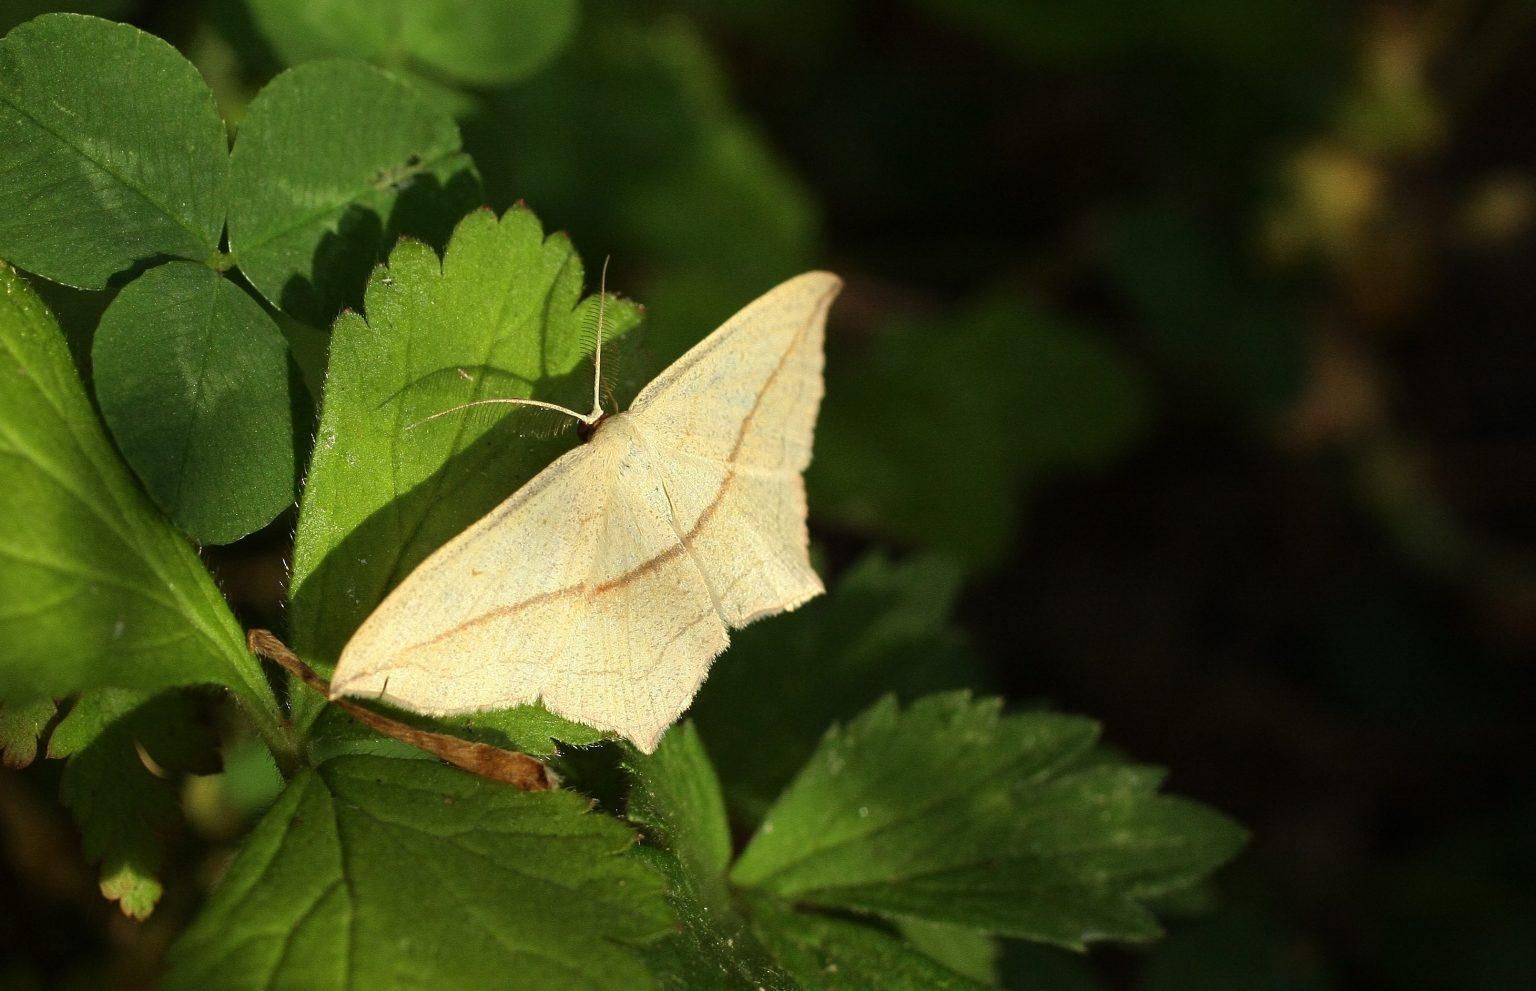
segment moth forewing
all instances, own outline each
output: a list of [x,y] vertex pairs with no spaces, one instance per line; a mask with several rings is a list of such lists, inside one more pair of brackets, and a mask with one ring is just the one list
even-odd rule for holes
[[691,701],[732,627],[796,607],[823,590],[809,562],[804,481],[821,392],[825,316],[842,283],[834,275],[814,271],[791,279],[744,308],[642,389],[628,413],[605,416],[595,398],[593,415],[568,414],[595,428],[589,441],[556,461],[497,508],[428,558],[391,593],[344,649],[332,684],[332,695],[379,695],[404,708],[440,716],[541,702],[557,715],[620,734],[648,752]]

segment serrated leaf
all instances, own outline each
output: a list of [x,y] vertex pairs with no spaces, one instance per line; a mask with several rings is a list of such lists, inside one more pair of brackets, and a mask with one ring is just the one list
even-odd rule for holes
[[1161,772],[1106,761],[1077,766],[1096,740],[1097,727],[1089,720],[1043,713],[1002,716],[998,700],[976,701],[960,693],[927,697],[902,712],[892,699],[878,704],[843,729],[834,730],[770,813],[731,873],[734,880],[805,904],[943,922],[1076,948],[1096,939],[1147,940],[1160,932],[1141,899],[1196,883],[1237,852],[1243,832],[1223,816],[1195,803],[1158,795]]
[[474,86],[505,86],[536,72],[566,44],[576,24],[576,0],[309,0],[249,0],[250,11],[259,29],[281,58],[290,64],[336,56],[359,58],[392,69],[408,69]]
[[589,810],[587,800],[568,792],[529,794],[426,761],[345,756],[295,778],[251,835],[202,913],[173,948],[166,989],[306,987],[316,991],[404,987],[523,988],[544,991],[652,986],[636,949],[665,931],[670,922],[658,877],[630,853],[633,835],[618,822]]
[[440,245],[457,220],[481,201],[473,164],[460,151],[459,131],[453,121],[407,83],[379,69],[358,62],[326,61],[306,64],[278,75],[252,100],[242,120],[230,161],[229,244],[242,272],[266,299],[296,318],[317,325],[329,324],[343,307],[358,305],[369,271],[399,237],[406,234]]
[[[457,228],[442,259],[420,242],[403,242],[369,282],[365,318],[351,313],[336,324],[315,451],[301,501],[291,592],[293,646],[310,664],[327,671],[347,639],[385,594],[434,549],[497,505],[572,443],[572,433],[540,440],[519,435],[550,422],[511,406],[470,407],[424,423],[427,418],[469,401],[493,397],[535,397],[569,406],[590,404],[592,371],[582,339],[595,322],[597,298],[582,298],[582,262],[563,235],[546,238],[536,216],[520,207],[499,218],[485,210],[472,213]],[[634,305],[610,299],[606,308],[607,334],[619,336],[635,326],[640,316]],[[495,730],[499,717],[481,713],[474,724]],[[588,740],[590,731],[572,729],[571,735]]]
[[[180,799],[175,775],[189,771],[208,773],[217,769],[217,740],[210,725],[201,719],[192,701],[180,692],[148,697],[142,692],[108,689],[84,694],[50,736],[49,757],[68,759],[60,784],[61,798],[80,825],[87,859],[101,861],[101,892],[132,918],[143,919],[152,912],[163,890],[158,876],[164,860],[164,834],[180,819]],[[158,773],[146,764],[145,757],[155,762]]]
[[580,39],[544,72],[518,86],[488,97],[480,114],[464,122],[466,144],[483,173],[494,204],[522,196],[575,233],[579,243],[611,245],[614,275],[641,270],[647,279],[641,288],[648,307],[646,341],[653,371],[658,371],[752,298],[812,264],[818,239],[818,214],[809,192],[731,100],[724,67],[695,27],[679,17],[641,18],[612,6],[583,26]]
[[975,685],[983,676],[978,662],[949,618],[961,588],[958,567],[937,555],[919,556],[898,564],[873,553],[849,568],[827,594],[768,625],[752,625],[734,634],[731,649],[715,666],[694,705],[693,716],[709,745],[734,810],[755,823],[809,757],[830,724],[857,714],[886,692],[908,699],[937,690]]
[[772,951],[805,991],[981,991],[988,986],[951,970],[890,934],[857,922],[799,911],[768,899],[756,899],[752,907],[753,932]]
[[38,749],[39,739],[56,712],[56,704],[52,699],[43,698],[27,702],[0,703],[0,764],[13,769],[25,768],[35,759]]
[[260,305],[237,286],[204,264],[172,262],[150,270],[124,288],[103,315],[95,335],[92,358],[98,403],[119,447],[161,509],[196,541],[209,544],[229,543],[265,525],[294,500],[296,476],[289,354],[285,339]]
[[[449,717],[431,717],[394,708],[384,703],[370,703],[370,707],[408,725],[430,731],[441,732],[542,758],[555,757],[561,744],[572,746],[588,746],[606,738],[603,732],[558,717],[541,706],[523,706],[514,709]],[[418,756],[422,753],[406,744],[386,738],[337,708],[329,706],[315,722],[310,743],[311,759],[316,762],[343,754],[378,754],[386,756]]]
[[100,685],[152,690],[207,681],[233,688],[264,732],[276,726],[275,702],[255,659],[246,652],[239,626],[191,546],[154,509],[113,451],[86,397],[56,322],[18,274],[0,263],[0,471],[7,482],[0,488],[0,517],[26,523],[5,530],[0,545],[0,698],[60,697]]
[[668,880],[668,897],[681,924],[681,931],[652,946],[646,956],[663,989],[834,989],[853,988],[969,989],[981,987],[953,973],[889,933],[862,925],[798,913],[769,895],[755,898],[743,910],[724,882],[731,855],[731,838],[718,779],[693,724],[686,722],[670,729],[654,754],[647,756],[626,747],[626,762],[633,774],[627,817],[645,827],[648,841],[665,849],[649,852]]
[[164,41],[129,26],[74,14],[49,14],[13,29],[0,43],[0,257],[47,278],[81,288],[101,289],[112,276],[163,255],[203,261],[218,248],[227,204],[228,150],[225,128],[210,91],[193,66]]
[[[946,550],[969,565],[985,567],[1006,556],[1028,484],[1055,472],[1091,468],[1113,459],[1136,437],[1146,416],[1144,386],[1132,365],[1085,329],[1054,319],[1016,299],[999,295],[946,318],[892,322],[860,353],[837,347],[829,348],[827,398],[817,435],[817,455],[807,479],[816,513],[923,546]],[[954,439],[979,433],[991,439],[984,444],[957,444]]]

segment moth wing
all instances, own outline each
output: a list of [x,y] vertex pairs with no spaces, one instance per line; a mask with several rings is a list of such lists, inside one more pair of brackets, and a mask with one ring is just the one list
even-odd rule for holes
[[707,584],[677,538],[658,479],[642,456],[615,456],[613,444],[591,444],[568,453],[494,511],[436,552],[392,592],[345,647],[332,683],[332,694],[377,698],[428,715],[451,715],[540,702],[557,715],[626,736],[648,752],[691,700],[713,659],[728,641]]
[[824,333],[827,311],[843,284],[835,274],[811,271],[787,280],[746,306],[650,382],[632,402],[628,415],[642,425],[648,440],[665,448],[702,458],[778,472],[803,472],[810,460],[814,424],[823,393]]
[[823,393],[824,331],[827,312],[843,283],[829,272],[810,272],[788,280],[744,308],[660,375],[637,397],[628,415],[651,448],[681,535],[706,574],[727,625],[737,628],[763,616],[792,609],[824,590],[809,562],[805,490],[801,474],[810,461],[815,421]]

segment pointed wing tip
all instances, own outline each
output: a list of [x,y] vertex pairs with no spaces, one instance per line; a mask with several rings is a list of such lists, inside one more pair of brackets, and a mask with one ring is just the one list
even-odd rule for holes
[[787,281],[798,283],[821,283],[828,292],[839,292],[844,286],[844,281],[841,276],[831,271],[818,269],[807,271]]

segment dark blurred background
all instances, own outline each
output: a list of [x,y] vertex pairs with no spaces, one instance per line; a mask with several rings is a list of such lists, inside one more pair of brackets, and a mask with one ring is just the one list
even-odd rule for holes
[[[1170,788],[1228,811],[1253,831],[1252,845],[1211,891],[1168,907],[1169,939],[1146,950],[1101,950],[1086,958],[1009,946],[1002,970],[1016,988],[1530,989],[1536,984],[1536,740],[1530,717],[1536,636],[1536,1],[1344,2],[1330,0],[680,0],[586,5],[564,51],[524,81],[496,90],[444,90],[497,210],[521,198],[591,260],[611,253],[610,284],[650,307],[644,350],[658,367],[777,279],[816,265],[848,279],[829,331],[829,392],[811,478],[813,527],[828,573],[903,586],[897,605],[927,625],[921,682],[964,684],[1101,718],[1115,747],[1171,769]],[[49,974],[84,944],[124,981],[145,973],[197,896],[169,889],[161,912],[139,927],[75,888],[89,876],[64,813],[48,797],[57,772],[39,764],[0,789],[12,823],[4,882],[31,893],[26,948]],[[171,40],[202,68],[230,119],[283,62],[240,0],[93,5]],[[247,617],[276,611],[288,521],[220,553],[214,561]],[[733,691],[724,663],[700,702],[700,721],[728,779],[738,744],[709,737],[711,696]],[[7,3],[0,29],[55,4]],[[802,622],[841,632],[836,604]],[[188,840],[187,863],[207,866],[207,847]],[[787,652],[764,634],[744,652]]]

